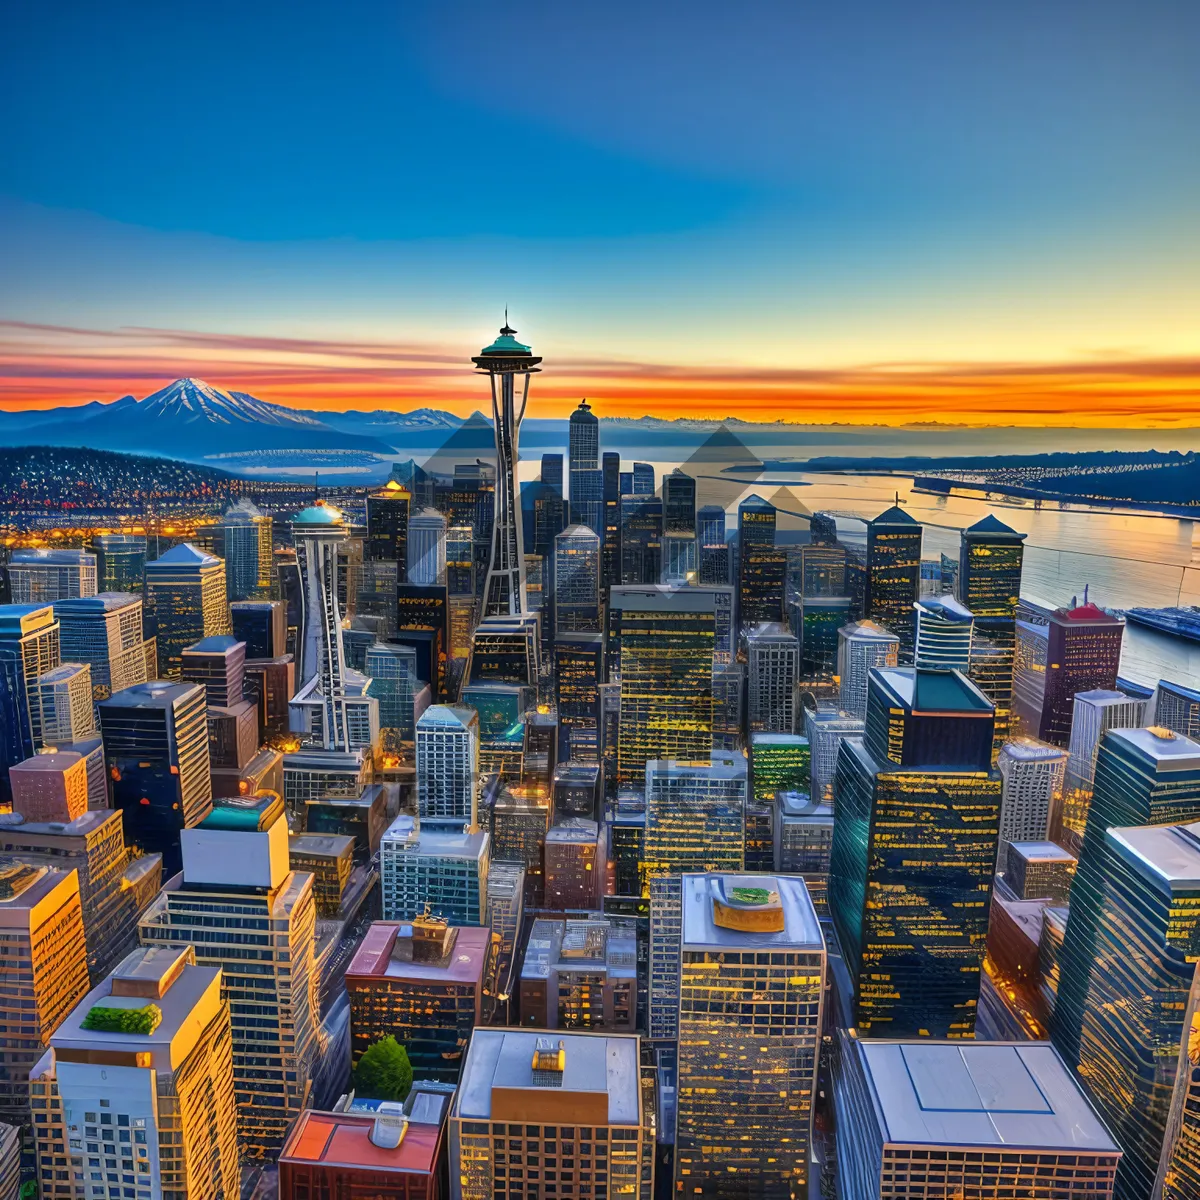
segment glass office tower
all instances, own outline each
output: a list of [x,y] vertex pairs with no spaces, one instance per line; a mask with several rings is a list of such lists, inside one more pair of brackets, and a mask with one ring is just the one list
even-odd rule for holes
[[919,600],[922,526],[898,505],[894,505],[867,524],[867,582],[866,615],[896,635],[900,643],[900,663],[911,663],[915,644],[914,604]]
[[400,569],[401,579],[405,575],[407,563],[407,531],[413,495],[394,480],[389,480],[381,490],[369,493],[366,499],[366,519],[367,527],[366,556],[369,561],[395,562]]
[[674,1190],[681,1196],[722,1197],[748,1196],[779,1200],[807,1193],[813,1102],[816,1088],[826,957],[824,938],[803,881],[792,876],[708,874],[683,876],[678,1037],[678,1076]]
[[862,1033],[886,1031],[889,1036],[973,1037],[998,841],[1001,781],[991,777],[992,705],[963,674],[896,668],[871,672],[865,738],[843,741],[836,770],[837,815],[830,872],[829,902],[853,988],[854,1023]]

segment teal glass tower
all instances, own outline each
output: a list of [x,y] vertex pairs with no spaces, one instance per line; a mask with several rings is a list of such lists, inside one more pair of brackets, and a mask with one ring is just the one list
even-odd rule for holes
[[970,1038],[974,1033],[999,831],[1000,781],[990,772],[993,706],[962,673],[894,668],[870,672],[865,739],[847,739],[840,747],[836,773],[837,815],[830,866],[829,903],[851,980],[854,1023],[864,1036]]
[[[496,453],[496,472],[494,502],[494,520],[489,566],[484,585],[484,615],[523,615],[528,612],[522,535],[520,498],[516,483],[519,430],[527,402],[531,374],[540,370],[541,357],[533,356],[529,346],[519,343],[506,321],[495,341],[472,359],[478,371],[489,374]],[[515,377],[525,378],[519,412],[515,400]]]

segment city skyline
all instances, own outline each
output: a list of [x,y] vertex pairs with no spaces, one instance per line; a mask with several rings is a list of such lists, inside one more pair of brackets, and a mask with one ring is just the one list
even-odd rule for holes
[[[602,416],[683,415],[896,424],[908,421],[1175,428],[1195,420],[1199,169],[1180,152],[1195,118],[1197,14],[1165,0],[1143,21],[1113,2],[1032,14],[1018,6],[971,16],[944,2],[905,14],[874,0],[852,14],[752,4],[732,24],[707,9],[519,6],[500,24],[477,2],[405,12],[366,2],[334,17],[302,4],[282,31],[269,12],[214,11],[203,23],[160,20],[134,3],[110,18],[22,11],[0,56],[6,147],[1,168],[0,408],[10,409],[148,394],[178,375],[193,375],[279,403],[310,408],[444,408],[464,416],[482,405],[458,366],[505,309],[550,363],[529,415],[565,417],[584,394]],[[184,44],[210,77],[200,104],[147,64],[176,60]],[[484,146],[518,146],[520,166],[501,164],[495,186],[475,187]],[[532,54],[537,71],[505,69]]]

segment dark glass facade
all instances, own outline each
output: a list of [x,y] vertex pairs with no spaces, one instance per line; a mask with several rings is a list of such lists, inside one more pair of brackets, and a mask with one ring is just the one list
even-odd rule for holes
[[922,542],[922,526],[899,507],[895,506],[868,523],[867,550],[866,615],[896,634],[900,641],[900,663],[912,662],[915,645],[915,614],[913,606],[919,597]]

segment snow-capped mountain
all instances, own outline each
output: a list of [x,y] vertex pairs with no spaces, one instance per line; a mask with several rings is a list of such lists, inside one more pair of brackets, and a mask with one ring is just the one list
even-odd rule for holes
[[39,413],[36,422],[26,420],[0,421],[0,445],[44,444],[147,453],[198,462],[211,455],[255,450],[324,450],[351,449],[391,455],[392,440],[331,425],[309,414],[263,401],[246,393],[231,392],[193,378],[182,378],[139,401],[127,396],[113,403],[56,408]]

